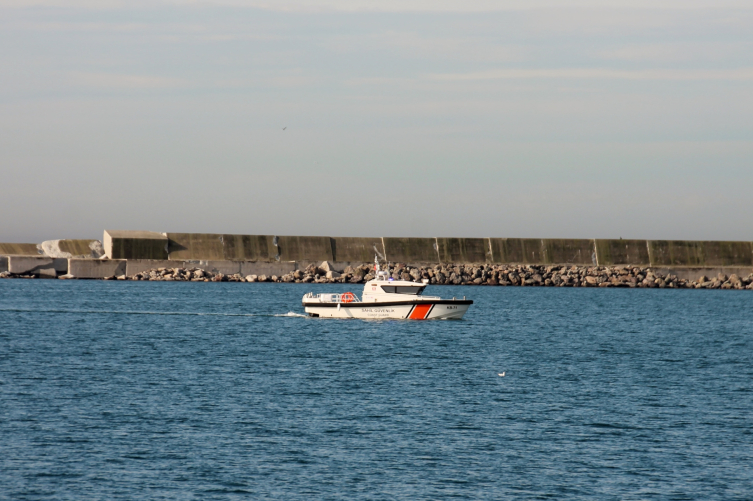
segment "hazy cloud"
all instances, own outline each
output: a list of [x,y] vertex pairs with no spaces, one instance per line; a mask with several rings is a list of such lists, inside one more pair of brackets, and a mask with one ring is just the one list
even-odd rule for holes
[[[7,188],[0,200],[0,213],[24,214],[0,228],[0,241],[100,236],[104,227],[267,234],[518,236],[753,239],[748,219],[753,203],[743,195],[718,196],[753,183],[753,93],[753,3],[749,1],[589,1],[323,0],[179,1],[157,0],[0,0],[0,165]],[[375,184],[386,189],[377,217],[364,226],[363,196]]]
[[71,84],[81,86],[98,88],[119,89],[167,89],[187,86],[187,81],[179,79],[161,76],[149,75],[144,75],[100,73],[70,73],[69,78]]
[[753,44],[745,42],[717,42],[711,43],[689,42],[666,42],[658,43],[630,44],[598,51],[597,56],[606,60],[614,60],[635,62],[668,63],[706,62],[717,65],[724,62],[737,60],[753,54]]
[[134,0],[0,0],[0,6],[21,8],[25,7],[42,6],[103,9],[103,8],[144,7],[159,5],[184,6],[225,6],[255,8],[270,10],[294,12],[338,11],[347,12],[464,12],[471,13],[560,8],[635,9],[648,9],[653,10],[666,9],[679,10],[702,9],[753,9],[750,2],[746,0],[664,0],[660,1],[642,0],[527,0],[523,2],[516,0],[336,0],[154,0],[150,1]]
[[437,80],[463,80],[467,81],[478,80],[535,79],[607,79],[630,80],[666,80],[683,81],[706,80],[723,80],[744,81],[753,80],[753,68],[744,68],[729,70],[684,70],[662,69],[632,70],[619,70],[595,68],[536,69],[515,69],[511,68],[469,73],[447,74],[435,74],[428,77]]

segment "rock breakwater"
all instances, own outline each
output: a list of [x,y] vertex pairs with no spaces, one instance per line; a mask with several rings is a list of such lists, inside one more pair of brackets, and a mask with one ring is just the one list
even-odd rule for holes
[[[389,265],[389,273],[395,280],[426,281],[433,285],[451,285],[583,287],[664,288],[744,289],[753,290],[753,273],[745,277],[720,273],[712,278],[702,275],[695,280],[682,279],[672,274],[644,267],[550,266],[520,265],[488,265],[448,264],[418,267],[401,264]],[[374,278],[373,264],[350,266],[338,273],[328,261],[317,266],[313,265],[282,275],[226,275],[197,268],[160,268],[142,272],[131,276],[110,277],[105,280],[221,282],[249,282],[306,283],[339,283],[362,284]],[[38,278],[33,275],[15,275],[5,272],[0,274],[0,278]],[[58,278],[75,278],[68,274]]]

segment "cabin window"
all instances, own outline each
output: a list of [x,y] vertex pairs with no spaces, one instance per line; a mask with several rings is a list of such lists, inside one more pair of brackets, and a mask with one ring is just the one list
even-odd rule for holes
[[410,295],[420,295],[426,287],[404,286],[381,286],[383,291],[386,293],[409,294]]

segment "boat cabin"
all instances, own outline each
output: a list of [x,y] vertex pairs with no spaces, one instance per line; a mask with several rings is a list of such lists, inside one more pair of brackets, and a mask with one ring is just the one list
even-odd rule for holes
[[391,279],[386,271],[378,271],[376,277],[365,284],[362,297],[362,302],[407,301],[420,298],[428,283],[428,279],[421,283]]

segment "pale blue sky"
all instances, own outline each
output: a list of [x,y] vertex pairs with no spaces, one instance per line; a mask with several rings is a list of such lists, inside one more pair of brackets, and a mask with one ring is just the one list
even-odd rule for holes
[[101,236],[102,229],[268,234],[704,239],[753,240],[753,1],[460,1],[456,0],[318,1],[50,1],[0,0],[0,169],[2,176],[0,242]]

